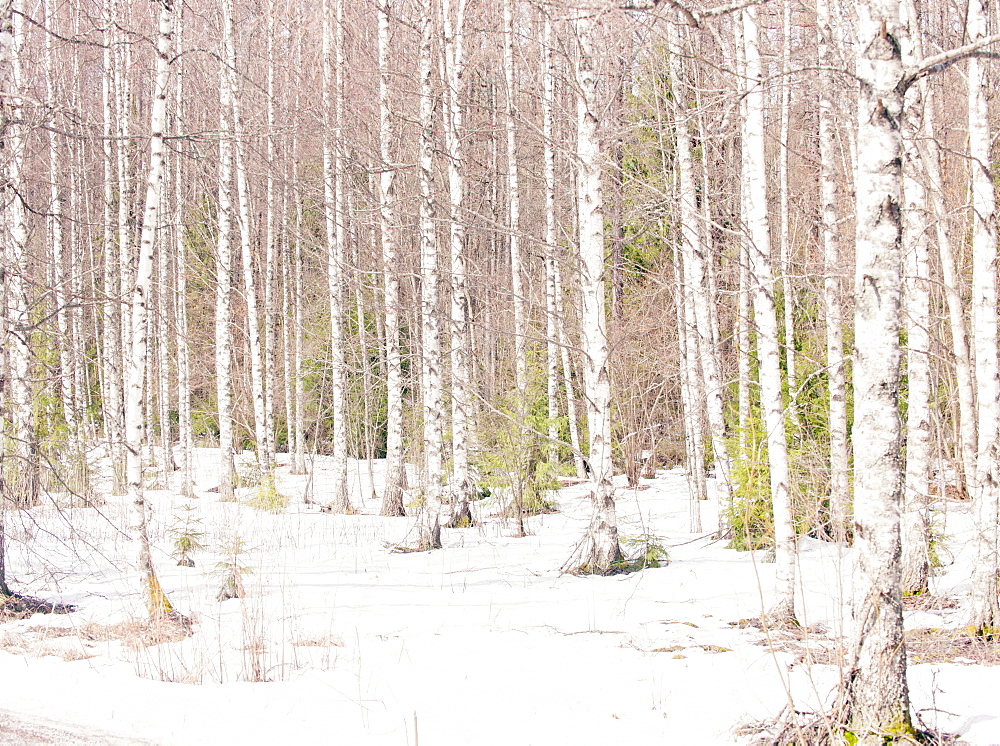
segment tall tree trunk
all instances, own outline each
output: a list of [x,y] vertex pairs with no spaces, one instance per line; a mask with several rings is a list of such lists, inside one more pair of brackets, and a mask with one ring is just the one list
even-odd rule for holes
[[269,0],[267,18],[267,127],[265,137],[266,142],[267,164],[265,195],[266,216],[264,292],[264,348],[263,352],[265,401],[265,429],[268,435],[269,457],[272,463],[276,461],[277,437],[275,422],[275,402],[277,391],[276,375],[277,353],[277,275],[279,258],[276,207],[275,168],[278,160],[274,134],[276,129],[275,52],[275,25],[277,18],[274,0]]
[[433,199],[434,105],[431,76],[432,68],[432,0],[422,0],[419,72],[421,84],[420,101],[420,152],[419,159],[420,201],[419,205],[422,354],[424,465],[419,545],[423,550],[441,547],[440,511],[441,505],[442,451],[440,330],[438,302],[438,251]]
[[817,0],[818,61],[821,68],[819,86],[819,129],[820,171],[819,175],[821,223],[820,230],[823,253],[826,332],[830,463],[829,534],[837,542],[847,539],[847,507],[849,503],[849,460],[846,371],[843,348],[844,318],[842,303],[839,213],[837,198],[836,140],[834,132],[833,98],[837,89],[835,79],[831,69],[834,65],[832,19],[829,0]]
[[558,430],[557,419],[559,414],[558,399],[559,377],[559,325],[561,321],[557,314],[556,282],[557,262],[556,168],[555,155],[555,120],[554,113],[556,73],[553,52],[553,33],[551,17],[545,13],[542,46],[542,65],[543,87],[542,103],[544,180],[545,184],[545,227],[546,327],[546,383],[549,446],[548,459],[553,466],[559,462]]
[[404,516],[403,491],[406,487],[406,475],[403,447],[403,380],[400,344],[398,254],[395,233],[395,176],[392,152],[393,132],[390,96],[391,71],[389,67],[390,51],[390,25],[388,0],[384,0],[385,4],[379,6],[378,48],[380,77],[379,92],[380,125],[379,135],[381,160],[380,187],[380,234],[382,253],[385,311],[384,316],[386,356],[387,429],[385,490],[380,513],[385,516]]
[[688,284],[685,272],[689,266],[682,256],[687,249],[674,247],[675,289],[681,399],[685,439],[686,471],[689,494],[689,531],[699,534],[702,530],[700,503],[707,496],[702,419],[703,412],[699,395],[701,371],[697,348],[698,344],[691,299],[692,291]]
[[175,309],[177,332],[177,368],[178,424],[181,465],[182,494],[187,497],[194,497],[194,446],[191,401],[191,373],[187,303],[187,264],[184,215],[184,174],[183,163],[184,101],[183,9],[183,4],[175,10],[176,23],[174,43],[176,54],[175,122],[174,193],[174,228],[176,267]]
[[243,289],[245,298],[251,370],[251,393],[258,466],[265,479],[273,479],[270,455],[269,435],[266,424],[263,360],[251,233],[251,213],[247,169],[244,155],[246,148],[241,111],[242,105],[236,64],[235,37],[232,0],[223,0],[223,40],[227,73],[231,99],[233,144],[238,203],[237,222],[239,227],[243,277]]
[[610,414],[610,384],[605,293],[604,217],[601,180],[601,156],[598,137],[599,109],[595,76],[594,38],[596,22],[592,17],[582,17],[576,20],[577,48],[577,197],[578,201],[582,315],[582,339],[588,419],[593,512],[589,527],[564,569],[575,572],[605,574],[613,572],[622,555],[619,544],[616,513],[613,495]]
[[302,210],[302,197],[299,184],[297,152],[297,141],[293,140],[293,164],[294,174],[292,179],[293,189],[293,199],[296,211],[296,228],[293,251],[294,275],[294,361],[293,365],[295,385],[295,437],[293,474],[306,474],[305,447],[305,387],[303,371],[304,357],[304,317],[303,300],[305,291],[304,282],[304,262],[302,240],[302,232],[304,225]]
[[25,166],[26,131],[23,121],[23,78],[24,8],[21,0],[13,0],[13,6],[0,6],[0,41],[8,58],[4,60],[2,100],[4,131],[3,151],[7,154],[2,192],[6,229],[9,239],[5,241],[4,284],[6,291],[5,322],[7,337],[4,341],[7,350],[11,393],[7,405],[12,426],[7,433],[10,455],[14,463],[14,478],[10,477],[11,470],[6,468],[7,488],[20,508],[36,504],[39,486],[35,439],[32,387],[30,377],[31,360],[30,341],[31,323],[28,290],[27,256],[28,242],[27,208],[24,199],[23,171]]
[[743,139],[743,179],[747,192],[750,271],[754,286],[753,301],[759,363],[760,396],[765,425],[771,495],[774,518],[776,570],[775,602],[767,614],[771,620],[782,623],[795,621],[794,594],[796,539],[790,500],[790,478],[781,386],[780,359],[768,219],[764,138],[764,96],[755,7],[742,10],[747,89]]
[[464,193],[464,151],[462,142],[464,81],[464,25],[466,0],[458,0],[456,16],[453,21],[450,0],[443,0],[445,44],[446,102],[444,108],[446,147],[448,152],[449,216],[451,251],[451,354],[452,449],[453,471],[451,488],[452,514],[449,525],[453,527],[472,524],[469,502],[473,489],[469,466],[469,418],[470,356],[468,322],[469,305],[466,286],[465,245],[466,230],[462,208]]
[[164,143],[169,65],[174,22],[172,0],[162,0],[160,9],[153,104],[151,114],[150,158],[144,211],[139,248],[139,258],[131,304],[131,355],[126,402],[127,477],[129,497],[135,506],[140,569],[143,574],[149,613],[154,617],[173,615],[174,611],[158,580],[153,564],[148,531],[149,511],[144,495],[142,469],[143,405],[148,356],[148,317],[151,295],[164,166]]
[[899,512],[903,479],[900,457],[900,419],[898,405],[900,369],[899,326],[901,283],[901,136],[899,126],[903,111],[901,46],[905,29],[900,23],[900,0],[859,0],[858,113],[857,141],[855,318],[854,521],[858,563],[855,573],[854,608],[855,621],[853,663],[847,684],[848,726],[862,744],[883,744],[883,733],[912,735],[906,678],[900,586],[900,545]]
[[[343,114],[342,83],[342,72],[344,64],[341,0],[336,0],[336,41],[328,2],[324,2],[323,49],[323,98],[325,123],[323,142],[324,186],[324,202],[331,333],[331,389],[333,472],[332,494],[329,506],[334,513],[353,513],[347,487],[346,371],[343,309],[344,303],[344,198],[341,118]],[[336,60],[331,59],[333,43],[336,43]],[[335,99],[331,110],[331,95]]]
[[[1000,371],[998,367],[997,316],[997,248],[996,205],[988,99],[989,83],[986,70],[980,59],[974,56],[968,61],[969,101],[969,142],[972,185],[972,244],[973,266],[972,296],[978,438],[976,473],[972,494],[974,504],[976,561],[973,567],[970,626],[981,634],[996,635],[1000,614],[998,599],[998,503],[1000,496],[1000,443]],[[968,4],[967,28],[970,40],[975,42],[987,35],[987,5],[985,0],[970,0]]]
[[789,175],[791,96],[790,61],[792,41],[791,26],[791,6],[788,0],[782,0],[782,35],[780,112],[779,201],[781,281],[783,304],[785,379],[788,394],[787,412],[789,422],[798,427],[797,405],[794,397],[797,387],[795,360],[794,313],[795,299],[792,281]]
[[[511,270],[511,282],[514,316],[515,397],[517,402],[517,422],[523,422],[526,413],[528,380],[527,357],[527,299],[524,282],[524,263],[521,241],[520,197],[521,193],[516,142],[517,94],[514,48],[514,27],[513,0],[504,0],[504,62],[506,86],[505,128],[507,151],[508,221]],[[526,462],[519,465],[519,469],[527,468]]]
[[232,183],[233,151],[231,121],[231,89],[224,59],[220,64],[220,91],[219,184],[218,195],[216,277],[217,289],[215,326],[217,399],[220,455],[219,492],[221,501],[235,500],[235,449],[233,427],[232,366],[232,248],[231,244],[232,224]]
[[[928,241],[929,225],[925,190],[916,138],[923,133],[920,120],[927,102],[925,81],[909,87],[905,98],[902,127],[904,155],[903,172],[903,241],[906,271],[904,286],[904,322],[907,338],[907,382],[906,467],[902,517],[902,593],[917,594],[927,592],[929,571],[928,479],[931,455],[931,432],[930,331],[931,325]],[[904,65],[915,65],[923,56],[917,12],[913,0],[903,2],[904,20],[909,30],[905,38],[909,43],[901,50]]]
[[[121,304],[123,289],[121,285],[116,248],[116,232],[111,229],[116,222],[114,208],[116,186],[115,159],[113,149],[116,131],[116,121],[114,113],[114,83],[116,76],[115,35],[112,24],[115,13],[113,0],[106,0],[104,8],[103,63],[102,89],[103,113],[104,216],[103,247],[104,274],[103,345],[103,421],[110,452],[112,472],[112,493],[118,495],[125,493],[124,415],[123,393]],[[118,140],[118,148],[124,147],[124,143]]]
[[[70,311],[68,307],[67,293],[72,293],[72,277],[67,275],[67,250],[63,227],[63,200],[60,184],[60,158],[57,123],[53,121],[48,133],[49,177],[50,182],[49,199],[49,233],[53,271],[53,292],[58,335],[59,367],[59,389],[64,421],[67,428],[71,460],[81,458],[77,441],[79,430],[74,402],[74,373]],[[54,43],[53,36],[48,34],[45,41],[46,93],[50,102],[56,102]],[[56,22],[52,0],[46,0],[43,7],[47,28],[54,30]],[[69,243],[69,252],[73,253],[73,245]]]

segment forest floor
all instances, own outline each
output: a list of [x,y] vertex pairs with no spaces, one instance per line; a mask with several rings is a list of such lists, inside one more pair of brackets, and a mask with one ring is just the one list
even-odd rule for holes
[[[767,606],[775,574],[763,551],[738,553],[709,537],[718,519],[714,501],[700,502],[704,532],[691,534],[686,481],[681,470],[663,471],[634,490],[621,486],[616,494],[622,537],[656,536],[671,555],[668,566],[613,577],[577,577],[559,572],[590,517],[585,485],[568,486],[556,495],[560,511],[529,518],[524,539],[491,499],[475,503],[478,527],[443,531],[444,549],[420,553],[396,551],[414,540],[412,518],[378,518],[383,462],[350,462],[355,516],[320,513],[329,482],[329,460],[317,457],[312,477],[290,475],[281,453],[277,487],[290,503],[278,514],[247,507],[253,488],[241,489],[237,504],[217,501],[217,452],[198,448],[197,498],[187,500],[173,490],[149,490],[159,576],[175,607],[193,621],[193,635],[160,634],[147,628],[126,499],[109,495],[106,475],[93,486],[107,501],[102,507],[75,507],[67,497],[8,517],[9,578],[17,591],[78,607],[74,613],[42,615],[0,623],[0,693],[9,726],[51,728],[82,740],[33,742],[139,742],[165,744],[337,742],[343,744],[549,746],[647,742],[698,744],[751,742],[755,727],[788,707],[811,711],[835,699],[850,613],[852,551],[806,537],[800,542],[798,611],[802,629],[763,630],[752,623]],[[914,708],[925,724],[975,744],[1000,743],[1000,669],[988,665],[996,656],[938,641],[934,632],[915,633],[909,678]],[[969,505],[940,499],[933,510],[943,566],[933,580],[935,601],[909,605],[908,630],[958,629],[963,623],[971,558]],[[199,535],[194,567],[179,566],[169,553],[178,534]],[[218,601],[218,592],[233,564],[241,568],[245,598]]]

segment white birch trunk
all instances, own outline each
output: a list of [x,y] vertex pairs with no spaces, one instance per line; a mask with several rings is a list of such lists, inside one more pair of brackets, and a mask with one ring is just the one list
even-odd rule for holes
[[104,176],[104,224],[107,228],[103,233],[104,287],[103,330],[103,419],[112,465],[112,493],[118,495],[125,493],[123,399],[121,302],[122,292],[116,247],[116,234],[112,229],[116,221],[114,209],[116,178],[113,145],[115,140],[114,87],[115,72],[114,33],[111,29],[115,12],[112,0],[106,0],[104,8],[105,22],[102,83],[103,125],[102,137]]
[[31,361],[30,340],[31,319],[28,299],[27,268],[28,231],[23,179],[26,134],[22,118],[24,11],[22,0],[13,0],[13,8],[5,7],[1,21],[0,36],[6,55],[2,95],[3,116],[7,126],[3,145],[6,159],[3,189],[4,219],[9,237],[6,246],[5,278],[6,300],[5,316],[6,338],[11,393],[8,406],[12,423],[7,451],[13,456],[15,475],[11,491],[15,505],[26,507],[34,505],[37,499],[37,463],[34,453],[33,397],[30,376]]
[[[978,438],[977,461],[972,493],[975,521],[976,560],[973,566],[970,625],[980,634],[994,635],[1000,622],[998,603],[998,501],[1000,497],[1000,467],[998,450],[1000,434],[1000,371],[998,367],[997,316],[997,249],[996,204],[988,98],[990,90],[986,69],[981,60],[973,55],[968,62],[969,102],[969,140],[972,193],[972,247],[973,265],[972,298]],[[986,36],[988,7],[985,0],[969,0],[966,27],[971,42]]]
[[[113,68],[118,146],[116,151],[118,183],[118,266],[120,293],[117,317],[121,325],[121,369],[123,396],[121,419],[124,439],[124,401],[127,371],[131,358],[129,347],[131,340],[130,308],[128,295],[134,285],[133,228],[130,217],[132,196],[132,177],[129,159],[131,144],[131,89],[128,71],[131,66],[131,46],[125,43],[119,30],[113,50],[115,61]],[[119,6],[117,13],[124,12]]]
[[795,297],[793,293],[791,257],[791,234],[789,202],[789,140],[792,84],[790,79],[791,33],[791,8],[789,0],[782,0],[782,33],[780,119],[779,196],[780,252],[781,281],[783,302],[784,352],[786,366],[785,379],[788,395],[787,411],[789,422],[798,425],[797,409],[795,394],[797,387],[795,360],[794,321]]
[[775,600],[767,615],[775,622],[790,622],[795,620],[794,594],[796,539],[790,500],[790,482],[782,394],[777,321],[775,308],[765,174],[766,166],[764,147],[764,96],[755,7],[742,10],[746,75],[748,87],[743,135],[743,182],[746,188],[747,226],[749,237],[750,272],[753,284],[753,302],[759,363],[760,397],[766,435],[771,496],[774,519],[776,574]]
[[253,253],[251,241],[251,212],[244,151],[246,147],[241,112],[242,105],[236,63],[234,20],[231,0],[222,0],[223,18],[223,42],[231,101],[234,162],[235,166],[238,203],[238,218],[243,276],[243,288],[246,305],[247,323],[251,369],[251,394],[258,465],[265,478],[271,478],[272,465],[270,455],[269,435],[266,424],[263,359]]
[[272,463],[276,461],[277,435],[275,425],[275,399],[277,392],[276,374],[277,352],[277,268],[279,259],[277,243],[275,169],[278,160],[274,134],[276,129],[275,60],[275,33],[276,13],[274,0],[269,0],[267,20],[267,127],[265,137],[266,142],[267,166],[265,194],[266,216],[264,295],[264,351],[265,429],[268,434],[269,457]]
[[175,122],[174,195],[174,227],[176,266],[175,308],[177,331],[177,369],[178,425],[181,460],[181,492],[186,497],[194,497],[194,446],[191,404],[191,383],[189,337],[187,305],[187,263],[184,221],[184,174],[183,163],[184,101],[183,6],[176,7],[175,16],[176,22],[174,44],[176,52]]
[[[59,365],[59,386],[64,420],[68,430],[70,451],[75,454],[78,450],[77,437],[79,433],[74,402],[74,362],[72,353],[73,341],[71,333],[70,312],[67,306],[67,291],[72,292],[72,278],[67,275],[66,266],[67,262],[63,226],[63,206],[60,185],[60,156],[56,122],[53,122],[47,133],[49,162],[49,233],[53,271],[53,292],[58,335]],[[45,39],[46,92],[49,102],[56,101],[54,42],[52,35],[48,34]],[[54,31],[55,21],[52,0],[46,0],[43,6],[46,26]]]
[[545,188],[545,218],[546,336],[546,383],[549,447],[548,461],[552,464],[558,464],[559,458],[557,419],[559,414],[558,399],[559,375],[559,319],[557,315],[556,294],[557,251],[555,147],[555,121],[553,109],[555,101],[555,81],[556,73],[553,52],[553,34],[551,18],[545,14],[542,47],[542,65],[543,87],[542,101],[544,178]]
[[[925,82],[910,87],[904,100],[903,125],[903,240],[906,274],[904,284],[904,321],[907,337],[907,404],[905,481],[901,530],[902,536],[902,593],[907,594],[927,593],[930,566],[929,553],[928,496],[931,449],[931,430],[930,331],[932,320],[930,313],[930,285],[926,193],[916,138],[922,134],[920,119],[926,106]],[[902,54],[903,65],[915,65],[923,56],[916,7],[913,0],[903,2],[904,22],[908,27]]]
[[378,48],[380,77],[379,92],[380,126],[379,135],[381,160],[380,189],[380,235],[382,254],[385,311],[384,315],[386,358],[387,414],[386,485],[380,513],[385,516],[404,516],[403,491],[406,487],[406,475],[403,447],[403,390],[399,311],[399,277],[397,273],[398,254],[395,233],[395,177],[392,153],[393,131],[390,103],[390,27],[388,4],[379,6]]
[[[323,101],[325,122],[323,142],[324,184],[324,208],[326,228],[327,274],[329,293],[331,336],[331,389],[333,472],[332,494],[329,506],[332,511],[339,513],[352,513],[353,509],[348,498],[345,387],[346,381],[343,322],[344,288],[344,227],[341,141],[343,44],[341,0],[337,0],[336,17],[336,61],[333,60],[334,30],[328,1],[323,3]],[[331,113],[331,95],[336,100]]]
[[832,19],[828,0],[817,0],[818,60],[821,68],[819,86],[819,122],[821,239],[823,250],[824,282],[824,301],[826,330],[830,463],[829,534],[836,541],[845,541],[847,537],[847,507],[849,503],[849,458],[846,373],[843,348],[844,313],[842,303],[839,215],[837,195],[836,141],[834,131],[833,97],[836,90],[836,79],[829,68],[834,65]]
[[680,387],[685,439],[686,472],[689,494],[689,531],[699,534],[702,530],[700,503],[702,499],[707,499],[707,487],[705,471],[702,419],[702,409],[699,405],[698,380],[701,375],[699,364],[694,316],[692,310],[691,290],[686,281],[687,262],[683,258],[684,248],[674,247],[674,268],[676,288],[675,299],[678,342]]
[[899,328],[901,284],[901,181],[902,144],[899,126],[903,110],[901,44],[905,29],[900,22],[900,0],[859,0],[857,175],[856,191],[855,358],[854,370],[855,410],[853,437],[855,456],[854,485],[854,539],[858,553],[853,608],[855,620],[853,662],[847,684],[848,726],[862,744],[883,744],[882,732],[912,735],[906,679],[900,586],[900,539],[899,516],[903,477],[900,456],[900,419],[898,405],[900,369]]
[[453,509],[449,525],[453,527],[472,524],[469,502],[473,489],[469,468],[469,389],[470,385],[468,313],[469,308],[466,284],[465,250],[465,226],[462,209],[464,194],[464,151],[462,142],[464,82],[463,77],[465,65],[464,44],[464,25],[466,0],[457,0],[456,18],[452,21],[451,0],[443,0],[442,12],[444,18],[446,79],[445,130],[446,147],[449,155],[448,166],[450,237],[451,247],[451,354],[452,451],[453,469],[451,492]]
[[233,157],[232,132],[230,123],[232,94],[224,60],[220,67],[220,96],[219,181],[217,219],[218,227],[216,265],[217,292],[215,326],[217,398],[220,454],[219,489],[220,501],[234,501],[235,461],[233,424],[232,369],[232,248],[231,244],[232,222],[232,179]]
[[424,467],[419,546],[422,550],[441,547],[440,511],[441,505],[442,449],[440,325],[438,305],[438,251],[433,198],[434,103],[431,78],[432,12],[431,0],[421,0],[421,37],[419,63],[420,90],[420,151],[419,162],[420,202],[419,207],[422,352]]
[[520,232],[520,189],[516,142],[516,119],[517,115],[515,73],[513,0],[504,0],[503,10],[504,20],[504,61],[506,88],[505,128],[507,152],[509,250],[511,266],[511,282],[514,316],[515,396],[518,403],[518,420],[522,422],[526,405],[527,379],[527,300],[524,287],[524,271]]
[[[293,249],[294,275],[294,337],[295,423],[294,463],[293,474],[306,474],[305,445],[305,389],[303,372],[304,352],[304,318],[303,299],[305,290],[304,283],[304,261],[301,234],[303,225],[302,206],[302,196],[300,192],[297,157],[292,162],[295,170],[293,178],[293,198],[296,208],[296,230]],[[293,139],[293,150],[297,149],[297,144]]]
[[[148,373],[151,391],[154,379],[158,387],[156,401],[160,440],[162,481],[164,485],[169,485],[169,476],[176,467],[171,447],[170,402],[170,303],[172,286],[170,272],[167,216],[169,212],[169,206],[166,199],[168,182],[169,160],[165,153],[163,167],[164,174],[159,183],[161,208],[158,212],[157,236],[161,242],[156,258],[155,276],[156,290],[156,310],[153,318],[148,321],[149,328],[155,337],[152,341],[155,348],[156,370]],[[151,434],[149,446],[153,449]]]
[[145,204],[139,247],[139,259],[131,301],[131,353],[126,401],[126,429],[128,493],[136,512],[136,529],[139,542],[139,565],[143,576],[149,613],[154,617],[173,616],[174,612],[157,578],[151,557],[148,530],[149,512],[144,496],[142,466],[143,413],[144,391],[148,358],[148,317],[151,294],[164,167],[164,143],[169,65],[174,22],[172,1],[164,0],[160,9],[154,92],[151,115],[150,156]]
[[581,323],[590,444],[589,461],[591,469],[593,514],[587,532],[564,567],[568,571],[592,574],[606,574],[612,572],[622,556],[619,544],[615,505],[613,495],[610,413],[610,384],[605,293],[604,218],[601,179],[602,166],[598,135],[599,109],[595,74],[594,37],[596,22],[592,17],[581,17],[576,22],[578,49],[577,72],[577,188],[580,254],[580,280],[583,309]]

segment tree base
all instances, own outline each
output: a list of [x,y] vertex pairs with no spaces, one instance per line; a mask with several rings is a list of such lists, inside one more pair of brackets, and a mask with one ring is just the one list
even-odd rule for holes
[[462,499],[458,504],[449,520],[444,526],[448,528],[471,528],[476,526],[468,501]]
[[570,557],[562,566],[561,572],[577,575],[595,575],[608,576],[626,572],[624,565],[624,559],[616,535],[610,538],[602,537],[600,542],[592,531],[588,531],[576,546]]

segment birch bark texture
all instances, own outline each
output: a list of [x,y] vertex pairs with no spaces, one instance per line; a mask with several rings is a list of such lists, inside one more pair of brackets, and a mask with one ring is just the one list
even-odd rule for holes
[[441,359],[440,320],[438,306],[438,247],[433,190],[434,168],[434,94],[432,86],[432,0],[421,0],[421,35],[419,59],[420,91],[420,143],[419,166],[420,194],[419,213],[420,235],[420,254],[422,353],[424,464],[422,484],[423,497],[419,527],[419,549],[433,549],[441,547],[441,529],[440,525],[442,472]]
[[446,96],[444,105],[445,139],[448,158],[449,223],[451,267],[450,283],[451,299],[451,354],[452,455],[453,467],[450,489],[453,505],[449,527],[471,526],[473,520],[469,504],[473,489],[469,463],[470,413],[470,365],[469,304],[466,281],[465,240],[466,234],[465,217],[462,212],[464,193],[463,107],[465,56],[464,31],[466,0],[458,0],[453,19],[451,0],[441,0],[445,41],[445,73]]
[[136,513],[136,530],[139,546],[139,565],[145,587],[148,609],[152,617],[161,617],[175,613],[160,584],[153,565],[148,528],[149,514],[144,494],[142,467],[144,388],[148,364],[148,319],[151,301],[152,283],[164,170],[164,143],[169,69],[174,25],[172,0],[161,0],[156,55],[156,72],[150,126],[150,158],[147,176],[145,206],[139,244],[139,259],[131,296],[131,354],[126,401],[126,437],[128,494]]
[[848,727],[861,744],[883,744],[883,733],[912,735],[906,673],[901,594],[900,506],[903,482],[900,454],[901,426],[899,411],[900,353],[902,156],[903,72],[901,49],[906,29],[902,23],[899,0],[859,0],[858,89],[856,219],[854,418],[854,537],[858,555],[854,594],[854,643],[847,689]]
[[609,574],[622,558],[613,493],[610,413],[610,381],[605,292],[604,214],[601,182],[602,168],[598,127],[600,113],[595,72],[594,37],[598,27],[596,18],[584,10],[575,22],[577,42],[577,191],[579,234],[580,291],[582,303],[581,330],[585,388],[588,412],[592,515],[587,531],[564,566],[564,570],[589,574]]
[[398,250],[395,232],[395,165],[393,161],[393,123],[390,97],[392,74],[390,67],[390,21],[388,0],[379,6],[378,17],[379,100],[379,139],[380,157],[379,194],[380,236],[382,255],[387,403],[386,483],[381,509],[382,516],[404,516],[403,492],[406,488],[406,475],[403,447],[403,379],[399,321],[400,287],[397,264]]
[[[1000,617],[998,605],[998,503],[1000,499],[1000,457],[998,439],[1000,435],[1000,370],[998,366],[997,315],[997,253],[996,200],[993,178],[988,98],[989,84],[982,61],[973,55],[968,62],[968,104],[972,210],[972,250],[973,260],[972,299],[978,442],[975,478],[972,494],[975,523],[976,560],[973,571],[971,598],[972,604],[970,626],[978,634],[995,634]],[[979,41],[987,35],[987,3],[983,0],[969,0],[966,26],[971,42]]]
[[840,214],[838,199],[837,161],[833,96],[837,88],[831,68],[835,65],[831,7],[829,0],[817,0],[818,59],[820,70],[818,112],[820,164],[819,175],[821,222],[820,226],[824,273],[823,293],[826,316],[826,355],[828,390],[830,486],[829,535],[836,541],[841,542],[847,539],[847,507],[849,503],[849,452],[846,367],[844,356],[844,316],[842,296],[842,266],[840,246]]
[[342,0],[335,0],[337,8],[331,9],[329,0],[323,3],[323,102],[325,123],[323,141],[324,197],[327,261],[327,276],[329,287],[331,368],[331,389],[333,472],[332,497],[328,506],[335,513],[353,513],[348,495],[347,472],[346,373],[344,326],[344,254],[345,232],[342,137],[343,100],[342,95],[344,56],[343,51],[343,21]]
[[742,10],[744,53],[747,86],[745,116],[743,126],[743,180],[746,191],[746,212],[750,274],[752,279],[754,320],[757,333],[758,368],[761,406],[766,434],[770,487],[774,519],[776,576],[775,599],[767,615],[772,621],[782,623],[795,621],[794,593],[796,538],[791,506],[788,454],[783,403],[777,316],[775,305],[768,212],[764,139],[764,83],[760,55],[756,8],[749,7]]
[[[901,520],[902,562],[902,593],[918,594],[927,592],[930,566],[929,551],[928,494],[931,452],[931,401],[930,336],[931,322],[929,251],[929,227],[926,192],[917,138],[924,133],[921,121],[927,102],[925,80],[908,88],[905,96],[902,129],[904,157],[903,166],[903,238],[905,273],[904,288],[904,325],[906,332],[907,409],[905,479]],[[901,54],[904,65],[913,66],[923,57],[918,14],[914,0],[905,0],[902,7],[904,24],[908,30],[903,39]]]

